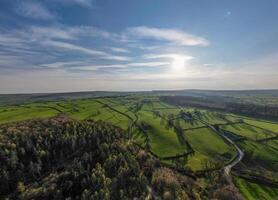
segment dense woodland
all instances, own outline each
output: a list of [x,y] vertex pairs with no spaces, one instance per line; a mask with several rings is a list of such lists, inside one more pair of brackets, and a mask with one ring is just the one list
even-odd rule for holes
[[11,199],[135,199],[212,199],[242,199],[228,179],[217,174],[210,174],[206,179],[209,184],[199,184],[198,181],[178,173],[174,170],[167,168],[145,151],[126,139],[126,133],[121,129],[106,123],[89,121],[77,122],[64,117],[28,121],[15,124],[1,125],[0,162],[0,198]]
[[263,105],[248,103],[243,103],[227,101],[222,100],[219,98],[216,100],[207,99],[203,97],[180,96],[161,96],[160,99],[165,102],[173,105],[189,107],[195,107],[207,109],[211,109],[229,112],[246,115],[254,117],[256,117],[273,118],[278,119],[278,106],[268,105]]

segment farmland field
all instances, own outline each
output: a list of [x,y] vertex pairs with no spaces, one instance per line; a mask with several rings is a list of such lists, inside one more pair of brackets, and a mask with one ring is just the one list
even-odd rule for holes
[[[277,123],[259,119],[239,116],[234,114],[210,110],[187,107],[181,107],[162,102],[158,96],[149,96],[131,95],[123,97],[81,98],[79,99],[50,101],[44,102],[36,102],[5,106],[0,106],[0,124],[12,123],[39,118],[43,119],[56,116],[66,116],[75,120],[84,120],[103,121],[119,127],[126,131],[126,138],[155,155],[163,163],[168,166],[183,168],[195,172],[201,172],[204,170],[214,170],[224,168],[234,161],[238,155],[238,151],[233,144],[238,145],[249,159],[243,159],[242,164],[248,172],[253,172],[260,175],[262,169],[268,170],[269,177],[276,177],[278,160]],[[263,199],[269,199],[277,194],[277,190],[258,184],[251,183],[234,175],[234,181],[246,199],[255,199],[259,197]],[[250,159],[257,162],[258,170],[254,169],[250,163]],[[234,144],[228,141],[226,137],[234,140]],[[257,193],[252,193],[249,191],[257,191]],[[260,165],[263,161],[265,165]],[[241,173],[236,168],[237,173]],[[225,131],[226,135],[222,135]]]
[[236,185],[239,189],[245,198],[249,200],[258,200],[256,199],[265,200],[271,200],[275,199],[278,195],[278,189],[276,188],[269,187],[256,184],[257,183],[252,183],[248,182],[243,179],[239,178],[235,178],[234,181]]
[[230,146],[223,141],[218,135],[209,129],[207,128],[200,128],[202,129],[189,130],[184,133],[186,139],[195,151],[196,155],[195,154],[190,158],[187,165],[193,169],[198,170],[202,169],[202,164],[204,164],[204,162],[208,160],[212,162],[217,163],[221,162],[224,163],[228,161],[233,158],[236,154],[235,150]]
[[275,135],[273,132],[256,127],[252,126],[248,124],[246,124],[240,123],[242,124],[224,125],[220,126],[223,130],[227,130],[242,136],[252,140],[257,140],[264,139],[272,137],[276,136]]

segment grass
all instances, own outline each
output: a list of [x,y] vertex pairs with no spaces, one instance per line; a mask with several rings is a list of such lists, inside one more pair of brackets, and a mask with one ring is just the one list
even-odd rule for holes
[[243,196],[248,200],[274,200],[278,195],[278,189],[261,185],[257,185],[259,184],[249,182],[241,178],[235,177],[234,176],[233,180],[235,184],[239,189]]
[[161,114],[161,115],[166,117],[170,114],[174,114],[172,115],[177,116],[179,114],[180,110],[181,109],[175,108],[164,108],[166,109],[162,108],[164,109],[153,109],[157,111]]
[[168,130],[164,128],[165,127],[160,124],[160,119],[158,118],[154,118],[151,112],[144,111],[140,111],[138,114],[140,120],[147,122],[151,127],[151,130],[148,130],[148,135],[150,140],[151,148],[152,152],[162,157],[169,156],[175,156],[176,154],[180,154],[186,152],[187,152],[187,150],[186,146],[180,144],[175,132],[171,129]]
[[196,120],[190,121],[186,121],[182,119],[178,120],[180,121],[180,126],[184,129],[189,129],[193,128],[202,127],[206,125]]
[[[19,106],[2,106],[0,109],[0,124],[20,121],[37,118],[43,118],[52,117],[60,113],[63,113],[70,117],[74,119],[81,120],[88,119],[101,120],[110,122],[123,128],[127,128],[130,120],[126,117],[116,112],[111,111],[110,109],[105,107],[100,103],[93,99],[78,99],[80,100],[66,101],[54,102],[38,103],[34,103],[26,104]],[[130,112],[123,106],[116,106],[115,109],[118,109],[122,112],[129,114],[134,118],[135,118],[134,114]],[[104,99],[105,103],[111,103],[111,102]]]
[[[165,122],[158,116],[154,117],[153,110],[158,111],[160,115],[166,118],[171,114],[175,117],[179,117],[180,109],[162,102],[156,97],[132,96],[125,97],[106,98],[88,99],[78,99],[67,101],[56,101],[40,103],[32,103],[15,106],[0,106],[0,124],[38,118],[43,118],[52,117],[62,112],[73,119],[82,120],[89,119],[106,121],[127,130],[132,118],[133,122],[138,116],[138,122],[146,122],[150,127],[147,131],[149,139],[151,151],[161,157],[173,156],[188,152],[187,146],[181,143],[174,130],[165,128]],[[240,119],[244,119],[245,124],[221,125],[221,128],[243,136],[248,140],[238,142],[239,146],[245,151],[245,156],[249,156],[258,163],[262,163],[270,169],[275,171],[278,167],[278,140],[271,140],[263,143],[255,142],[255,140],[275,136],[278,130],[278,123],[276,123],[248,118],[241,118],[240,116],[201,109],[186,108],[186,111],[191,113],[196,116],[196,111],[200,111],[200,118],[204,121],[211,124],[227,124],[232,122],[236,122]],[[208,128],[198,128],[200,129],[186,130],[184,133],[184,139],[191,145],[195,153],[187,159],[186,165],[195,171],[204,169],[204,163],[210,161],[215,164],[223,165],[231,160],[236,154],[235,148],[224,142],[222,138]],[[243,179],[235,178],[235,182],[246,199],[272,199],[278,195],[277,189],[267,187],[247,182]],[[189,129],[204,126],[202,122],[196,120],[189,122],[182,119],[175,119],[174,124],[178,122],[183,129]],[[134,127],[132,138],[140,144],[144,144],[146,138],[138,128]],[[140,111],[136,113],[134,111],[137,105],[143,105]],[[109,105],[112,109],[104,105],[105,104]]]
[[16,106],[10,107],[6,109],[1,109],[0,116],[0,124],[14,122],[26,120],[36,118],[46,118],[54,116],[58,114],[59,112],[54,110],[50,108],[44,107],[38,107],[31,105],[29,106],[31,107],[22,107]]
[[275,136],[272,132],[262,129],[246,124],[234,124],[232,125],[224,125],[220,126],[221,128],[225,130],[230,131],[237,134],[245,137],[249,139],[254,140],[263,139]]
[[278,150],[276,150],[268,146],[257,142],[251,141],[240,141],[242,142],[238,142],[238,143],[243,150],[244,148],[244,151],[249,153],[249,156],[252,156],[252,159],[261,160],[259,161],[264,161],[265,165],[267,163],[273,164],[275,162],[278,168]]
[[278,140],[277,139],[275,140],[270,140],[262,143],[265,145],[271,148],[276,150],[277,152],[278,150]]
[[269,122],[267,121],[260,121],[252,119],[244,119],[245,122],[252,125],[268,130],[273,132],[278,133],[278,123]]
[[234,149],[229,145],[224,142],[217,134],[213,132],[208,128],[203,128],[194,130],[190,131],[186,131],[184,134],[186,139],[190,144],[196,153],[190,158],[187,165],[193,169],[198,170],[202,169],[203,161],[204,163],[207,159],[215,163],[218,162],[227,162],[234,157],[236,153]]
[[[186,109],[190,112],[197,118],[198,118],[208,123],[213,124],[223,124],[231,122],[233,122],[228,116],[227,114],[213,111],[206,110],[194,109]],[[200,114],[199,115],[194,112],[195,110],[199,111]]]
[[278,122],[265,120],[263,119],[254,118],[243,116],[233,114],[229,114],[229,117],[234,120],[239,119],[243,120],[244,122],[251,125],[256,126],[259,128],[268,130],[275,133],[278,133]]

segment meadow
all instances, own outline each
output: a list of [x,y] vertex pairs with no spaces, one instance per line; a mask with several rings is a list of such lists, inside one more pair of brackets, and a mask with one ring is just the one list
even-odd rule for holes
[[[37,118],[47,118],[59,115],[63,115],[76,120],[84,120],[105,121],[121,128],[126,131],[126,138],[149,151],[163,162],[168,165],[195,171],[207,170],[209,165],[212,169],[218,169],[224,167],[233,161],[237,155],[237,152],[233,145],[223,138],[220,133],[229,132],[228,137],[236,142],[249,159],[260,162],[265,162],[267,166],[258,166],[261,168],[266,167],[271,173],[276,174],[278,153],[278,143],[277,139],[278,123],[271,121],[253,118],[222,112],[210,110],[187,107],[179,107],[163,102],[156,96],[129,95],[118,97],[86,98],[67,100],[25,103],[16,105],[0,106],[0,124],[12,123]],[[234,182],[247,199],[253,199],[257,197],[249,193],[251,189],[257,188],[258,191],[266,191],[270,190],[263,186],[257,186],[241,178],[235,177]],[[270,195],[277,193],[274,189],[272,193],[264,192]],[[212,127],[216,127],[220,131],[215,131]],[[264,199],[271,199],[266,194]],[[236,141],[235,138],[241,138]]]

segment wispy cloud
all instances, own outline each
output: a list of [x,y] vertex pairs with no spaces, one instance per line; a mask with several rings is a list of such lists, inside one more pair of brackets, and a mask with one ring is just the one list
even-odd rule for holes
[[64,4],[74,4],[85,7],[92,7],[94,4],[94,0],[54,0],[60,2]]
[[74,56],[93,55],[90,59],[99,60],[129,61],[132,59],[130,57],[119,55],[122,51],[128,52],[128,50],[121,48],[116,47],[113,49],[115,53],[109,53],[102,50],[98,47],[95,48],[90,44],[85,47],[82,45],[82,41],[90,41],[91,38],[104,39],[110,40],[114,37],[117,37],[117,34],[110,33],[104,30],[89,26],[73,26],[71,27],[63,25],[57,25],[53,26],[33,26],[27,27],[20,29],[4,30],[0,30],[0,45],[2,45],[0,52],[7,54],[19,54],[24,55],[36,52],[39,54],[56,54],[56,52],[63,56],[66,53],[72,52],[79,53]]
[[136,27],[130,28],[127,30],[128,34],[141,38],[144,38],[157,40],[169,42],[175,45],[182,46],[207,46],[209,45],[209,41],[207,39],[197,36],[188,33],[177,29],[172,29],[156,28],[152,27],[140,26],[141,27]]
[[126,61],[130,60],[130,58],[122,56],[117,56],[111,55],[107,53],[102,51],[96,50],[90,48],[86,48],[81,46],[69,43],[57,41],[49,40],[51,41],[45,41],[41,43],[47,46],[51,46],[64,49],[66,50],[70,50],[75,51],[92,55],[96,55],[99,56],[104,59],[115,60],[122,61]]
[[92,6],[94,1],[92,0],[71,0],[75,3],[83,6]]
[[121,64],[97,64],[91,63],[91,61],[86,60],[84,61],[74,61],[58,62],[50,63],[41,65],[41,67],[49,68],[53,69],[62,68],[66,70],[75,70],[90,71],[94,71],[104,69],[123,69],[140,68],[144,68],[161,67],[169,65],[169,63],[167,62],[132,62]]
[[32,34],[32,38],[33,37],[41,39],[45,38],[60,39],[67,39],[71,40],[75,39],[75,40],[79,39],[83,37],[99,37],[107,39],[118,39],[119,35],[105,31],[95,27],[89,26],[73,26],[57,25],[55,26],[50,26],[46,27],[38,26],[33,26],[28,29],[28,34]]
[[42,40],[40,39],[66,39],[71,40],[76,38],[76,37],[73,30],[68,28],[54,27],[47,27],[35,26],[31,26],[26,32],[26,34],[30,34],[34,39]]
[[82,52],[87,54],[103,56],[107,54],[105,53],[104,52],[91,49],[82,47],[78,45],[76,45],[69,43],[57,41],[50,40],[48,41],[44,41],[41,43],[47,46],[51,46],[64,49],[67,50],[72,50]]
[[129,63],[125,66],[138,67],[155,67],[169,65],[169,63],[167,62],[140,62],[136,63]]
[[115,52],[124,53],[129,53],[130,51],[126,49],[122,48],[112,47],[110,49]]
[[210,63],[207,63],[203,64],[203,66],[213,66],[215,65]]
[[41,67],[55,69],[60,68],[64,68],[68,67],[77,66],[84,64],[84,62],[78,61],[67,61],[65,62],[60,62],[48,63],[40,65]]
[[36,19],[48,20],[56,18],[55,14],[51,13],[44,5],[38,2],[33,2],[25,1],[23,2],[18,4],[15,9],[18,14],[23,16],[26,17]]
[[184,60],[185,61],[194,59],[195,58],[189,55],[181,54],[177,54],[171,53],[173,54],[149,54],[143,55],[143,58],[146,59],[175,59],[180,58]]
[[123,61],[129,61],[132,59],[130,57],[122,56],[116,56],[108,54],[106,54],[106,55],[102,57],[102,58],[110,60]]
[[0,33],[0,45],[2,45],[2,47],[14,47],[19,48],[17,47],[22,47],[22,43],[23,43],[22,39],[18,38],[16,34],[2,33]]

